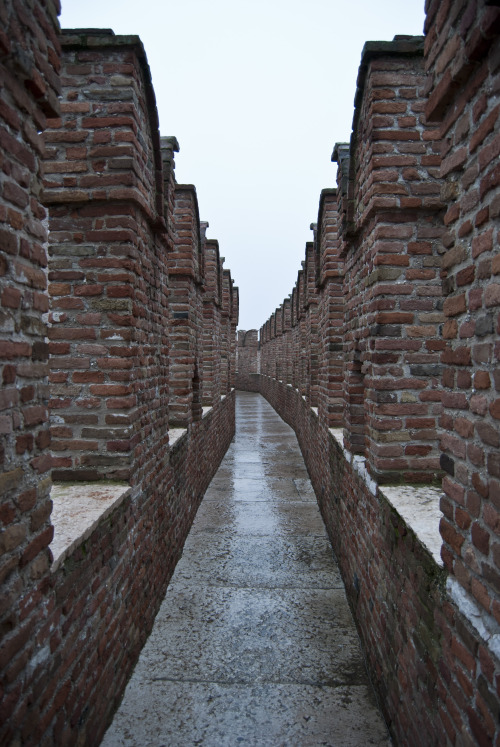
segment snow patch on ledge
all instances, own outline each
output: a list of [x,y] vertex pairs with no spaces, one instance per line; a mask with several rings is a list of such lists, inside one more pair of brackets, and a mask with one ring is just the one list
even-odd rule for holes
[[352,458],[352,464],[354,469],[357,473],[365,482],[372,495],[376,496],[377,492],[377,483],[371,477],[366,467],[366,461],[364,457],[360,455],[354,455]]
[[344,446],[343,433],[343,429],[341,428],[329,428],[329,432],[345,452]]

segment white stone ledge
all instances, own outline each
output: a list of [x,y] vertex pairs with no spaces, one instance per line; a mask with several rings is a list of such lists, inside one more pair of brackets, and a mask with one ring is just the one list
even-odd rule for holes
[[440,509],[441,489],[430,486],[412,486],[408,485],[388,486],[379,486],[371,477],[366,468],[366,461],[363,456],[351,454],[344,446],[343,429],[339,428],[330,428],[329,433],[343,451],[346,460],[364,481],[372,494],[376,495],[378,489],[430,553],[438,565],[442,567],[441,551],[442,541],[439,529],[440,520],[443,515]]
[[442,567],[441,550],[442,540],[439,530],[440,519],[443,515],[439,507],[442,490],[431,486],[425,486],[417,487],[405,485],[398,486],[379,486],[380,491],[414,532],[420,541],[429,551],[438,565]]
[[202,419],[206,417],[207,416],[209,412],[213,410],[213,407],[211,406],[204,406],[206,407],[202,407]]
[[483,609],[479,607],[477,603],[454,577],[448,577],[446,587],[449,595],[461,613],[470,623],[480,636],[486,645],[494,654],[500,660],[500,627],[494,618]]
[[187,428],[169,428],[168,432],[169,440],[169,448],[171,448],[184,436],[188,433]]
[[121,504],[125,498],[131,494],[132,488],[127,483],[117,483],[94,482],[90,483],[54,483],[51,490],[51,497],[53,504],[51,519],[54,529],[54,535],[50,548],[53,555],[52,572],[56,571],[70,554],[89,537],[99,523]]
[[346,451],[344,447],[343,433],[343,429],[341,428],[329,428],[329,432],[331,435],[343,450]]

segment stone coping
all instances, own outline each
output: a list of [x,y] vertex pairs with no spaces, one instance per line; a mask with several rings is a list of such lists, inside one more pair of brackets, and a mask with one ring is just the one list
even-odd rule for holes
[[51,497],[53,504],[51,519],[54,529],[54,536],[50,546],[53,556],[51,571],[55,572],[72,552],[88,538],[101,521],[122,503],[125,498],[131,494],[132,489],[128,484],[119,482],[95,482],[83,483],[54,483],[51,490]]
[[450,576],[447,580],[446,588],[449,595],[461,613],[469,622],[481,637],[487,647],[500,659],[500,626],[496,621],[494,617],[477,604],[476,600],[465,590],[456,578]]
[[[72,552],[88,538],[101,521],[120,505],[125,498],[131,494],[132,489],[127,483],[117,482],[95,481],[97,482],[54,483],[50,492],[53,505],[51,520],[54,530],[54,536],[50,546],[53,557],[51,571],[55,572]],[[189,431],[185,428],[169,428],[169,449],[173,448]],[[214,407],[203,407],[203,418],[209,415]],[[225,400],[227,395],[222,395],[221,401]]]
[[169,428],[168,432],[169,440],[169,448],[171,448],[188,432],[187,428]]
[[441,556],[442,539],[439,530],[440,519],[443,515],[439,507],[442,489],[430,486],[422,486],[418,487],[406,485],[398,486],[379,486],[380,491],[414,532],[420,541],[429,551],[438,565],[443,568]]
[[440,519],[443,515],[440,509],[441,489],[433,486],[414,486],[408,485],[386,486],[380,486],[372,479],[367,470],[364,457],[357,455],[353,455],[344,447],[343,432],[341,428],[330,428],[329,433],[342,449],[346,459],[365,482],[372,494],[376,495],[377,489],[397,512],[406,524],[415,534],[421,543],[429,551],[438,566],[443,567],[441,556],[442,539],[439,530]]

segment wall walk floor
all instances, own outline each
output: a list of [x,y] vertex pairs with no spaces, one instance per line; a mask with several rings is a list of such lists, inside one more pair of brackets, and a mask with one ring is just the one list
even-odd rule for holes
[[385,725],[375,703],[365,671],[359,643],[342,584],[295,435],[260,394],[238,392],[237,397],[236,436],[204,498],[171,583],[119,709],[102,743],[105,747],[126,746],[151,747],[263,745],[333,745],[341,747],[390,744]]

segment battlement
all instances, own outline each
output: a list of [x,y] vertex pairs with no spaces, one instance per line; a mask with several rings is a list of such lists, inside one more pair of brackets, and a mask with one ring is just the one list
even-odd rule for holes
[[351,142],[336,144],[331,159],[337,163],[337,188],[322,191],[317,220],[292,292],[260,328],[258,348],[246,347],[239,359],[237,386],[261,392],[295,430],[335,549],[391,731],[401,744],[421,744],[419,734],[430,744],[458,743],[466,739],[490,745],[497,736],[498,699],[494,683],[499,664],[496,640],[500,629],[497,518],[499,489],[499,378],[498,191],[498,103],[488,92],[497,90],[500,10],[487,2],[447,4],[427,2],[426,37],[395,37],[394,42],[368,42],[363,49],[357,84]]

